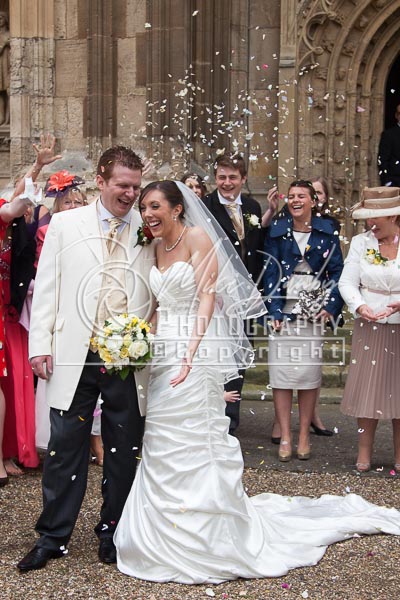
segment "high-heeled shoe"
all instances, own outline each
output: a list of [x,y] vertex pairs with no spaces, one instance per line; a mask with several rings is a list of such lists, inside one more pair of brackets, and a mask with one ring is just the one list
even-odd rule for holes
[[3,477],[1,477],[0,480],[0,487],[3,487],[9,483],[9,477],[7,476]]
[[313,430],[315,435],[321,436],[325,436],[329,437],[334,435],[334,432],[328,429],[323,429],[319,427],[312,422],[311,423],[310,425]]
[[[278,457],[280,462],[287,462],[291,460],[292,456],[292,452],[290,444],[290,442],[286,441],[281,441],[280,443],[280,447],[278,453]],[[289,446],[290,449],[286,449],[286,450],[282,449],[281,446]]]
[[309,448],[308,451],[304,452],[297,451],[297,458],[300,460],[309,460],[311,456],[311,451]]
[[271,440],[272,444],[279,445],[281,442],[281,437],[277,437],[271,436]]

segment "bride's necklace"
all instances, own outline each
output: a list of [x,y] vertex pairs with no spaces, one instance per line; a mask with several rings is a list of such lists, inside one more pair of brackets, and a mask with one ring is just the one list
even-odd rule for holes
[[179,243],[181,240],[187,228],[187,226],[185,225],[176,241],[171,245],[173,246],[168,247],[165,244],[165,251],[168,252],[172,251]]

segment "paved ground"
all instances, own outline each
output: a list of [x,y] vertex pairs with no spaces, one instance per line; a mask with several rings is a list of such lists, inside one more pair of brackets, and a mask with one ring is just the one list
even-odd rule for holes
[[[317,566],[293,570],[282,578],[232,581],[216,586],[202,585],[156,584],[122,576],[115,567],[100,564],[97,557],[97,542],[93,531],[100,509],[101,468],[92,465],[89,469],[88,491],[69,548],[68,557],[51,562],[42,571],[19,574],[15,564],[31,547],[35,539],[33,527],[41,508],[41,472],[37,469],[20,478],[13,478],[8,486],[0,490],[1,535],[0,540],[0,600],[64,600],[68,598],[87,600],[201,600],[213,597],[219,600],[291,600],[397,600],[399,596],[398,568],[400,556],[399,539],[394,536],[371,536],[353,539],[329,547],[325,556]],[[245,459],[244,486],[250,496],[263,492],[273,492],[291,496],[298,495],[317,496],[326,493],[342,495],[351,492],[360,494],[366,499],[381,505],[400,507],[400,476],[389,475],[392,464],[390,424],[382,424],[377,431],[375,468],[371,473],[359,475],[352,469],[356,454],[357,432],[354,421],[341,415],[337,404],[321,405],[321,413],[327,426],[337,428],[338,432],[333,438],[312,437],[312,459],[303,463],[295,459],[288,463],[278,463],[277,448],[270,443],[270,435],[273,416],[272,402],[247,400],[242,404],[242,422],[238,433]],[[294,405],[293,426],[296,431],[297,409]]]
[[[249,401],[242,401],[241,412],[241,422],[236,434],[241,443],[245,461],[245,466],[264,469],[279,469],[284,471],[330,473],[344,473],[354,471],[357,454],[357,441],[358,433],[355,419],[342,415],[338,404],[331,403],[329,398],[329,403],[325,404],[321,400],[320,409],[321,417],[326,427],[337,430],[337,434],[331,438],[311,435],[312,449],[312,455],[310,461],[301,461],[294,459],[288,463],[282,463],[278,461],[278,447],[270,442],[274,411],[272,402],[259,400]],[[393,468],[392,434],[391,423],[386,420],[379,424],[376,435],[373,463],[373,471],[362,476],[380,477],[391,476],[390,472]],[[295,441],[298,431],[298,412],[297,405],[293,404],[293,411],[292,422]]]

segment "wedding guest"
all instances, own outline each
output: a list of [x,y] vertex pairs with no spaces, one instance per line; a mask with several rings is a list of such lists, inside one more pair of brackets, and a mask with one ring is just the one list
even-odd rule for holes
[[192,173],[187,173],[182,176],[181,182],[188,186],[189,188],[193,190],[196,195],[201,199],[208,193],[207,188],[204,182],[199,175]]
[[[7,466],[12,472],[12,466],[9,461],[3,460],[9,456],[7,445],[3,453],[3,438],[6,410],[12,410],[12,406],[6,402],[3,389],[8,389],[5,383],[15,370],[16,365],[6,361],[8,357],[5,351],[7,343],[4,328],[4,311],[7,307],[9,299],[9,262],[4,263],[4,252],[0,264],[0,486],[5,486],[8,482],[8,473]],[[26,211],[31,205],[31,200],[18,198],[11,203],[6,202],[4,199],[0,199],[0,239],[2,247],[6,238],[9,224],[15,219],[23,216]],[[8,439],[11,432],[7,431]],[[25,426],[24,422],[21,426]]]
[[[310,180],[316,193],[315,202],[315,206],[313,209],[314,214],[331,220],[335,231],[339,234],[340,230],[340,224],[338,220],[332,217],[329,199],[329,189],[327,180],[323,177],[315,177]],[[329,437],[333,436],[333,431],[325,427],[321,419],[319,409],[320,390],[319,389],[311,423],[311,427],[315,435]],[[276,211],[279,201],[277,187],[275,186],[268,191],[269,208],[263,215],[262,223],[263,227],[267,227],[271,223],[273,215]],[[271,442],[280,445],[281,437],[279,423],[275,420],[272,427]],[[287,204],[285,204],[281,212],[281,216],[285,217],[288,213]]]
[[[244,158],[238,154],[231,155],[226,154],[218,156],[214,164],[214,174],[217,188],[203,199],[204,203],[227,235],[244,265],[256,283],[260,282],[263,263],[263,231],[261,227],[261,208],[259,203],[254,199],[242,193],[242,189],[247,179],[247,172]],[[231,418],[230,433],[234,433],[239,424],[240,416],[240,399],[236,402],[228,402],[226,408],[226,414]],[[225,392],[236,391],[241,395],[244,379],[244,371],[240,371],[239,377],[225,384]],[[253,332],[247,331],[250,336]]]
[[377,187],[363,189],[360,203],[353,207],[352,218],[365,220],[369,230],[353,237],[339,284],[340,293],[355,317],[349,371],[340,410],[345,414],[357,418],[358,430],[358,454],[355,466],[359,472],[369,471],[371,467],[375,432],[379,422],[385,419],[392,420],[395,470],[400,473],[400,407],[399,402],[400,372],[398,358],[400,354],[400,258],[399,247],[400,225],[400,187]]
[[[30,204],[24,215],[14,220],[8,231],[0,252],[1,257],[0,270],[4,279],[3,286],[6,328],[6,342],[5,346],[6,360],[9,366],[7,378],[4,382],[3,389],[5,395],[6,411],[4,429],[3,451],[6,469],[9,475],[22,475],[23,471],[15,461],[26,467],[36,467],[39,461],[35,445],[35,417],[34,382],[28,358],[28,336],[29,310],[27,306],[30,302],[32,287],[31,283],[35,276],[35,232],[39,223],[46,223],[50,217],[47,208],[40,204],[34,207]],[[16,184],[11,202],[15,202],[25,188],[25,178],[30,177],[34,182],[43,167],[56,161],[61,155],[54,155],[55,139],[52,135],[42,135],[38,144],[32,144],[36,155],[35,163]]]
[[273,331],[269,343],[269,372],[273,395],[276,419],[280,424],[281,437],[278,457],[285,462],[292,458],[292,438],[290,425],[293,389],[298,391],[300,430],[296,457],[307,461],[311,453],[309,435],[310,426],[321,381],[321,365],[324,323],[328,321],[334,322],[340,313],[343,304],[337,286],[343,265],[339,241],[329,220],[313,216],[312,210],[317,200],[316,192],[310,182],[301,180],[291,183],[288,193],[288,216],[275,219],[268,230],[265,245],[266,267],[264,278],[264,291]]
[[400,104],[396,105],[395,118],[396,124],[383,132],[381,136],[379,147],[378,164],[381,183],[382,186],[400,186]]
[[320,176],[309,179],[315,190],[318,199],[316,205],[315,210],[317,215],[327,219],[331,220],[335,230],[338,234],[340,233],[341,225],[340,223],[333,215],[330,199],[329,187],[328,183],[327,178]]

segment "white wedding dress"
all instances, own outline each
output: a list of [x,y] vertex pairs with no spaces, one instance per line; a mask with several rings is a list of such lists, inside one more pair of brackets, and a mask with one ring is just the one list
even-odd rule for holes
[[124,573],[141,579],[159,582],[173,581],[189,584],[217,583],[238,578],[278,577],[293,568],[315,565],[325,553],[327,545],[350,538],[355,534],[387,533],[400,535],[400,514],[397,510],[378,507],[353,494],[342,497],[325,495],[318,499],[299,497],[285,497],[267,492],[248,499],[241,481],[243,462],[238,440],[228,434],[229,419],[225,415],[225,404],[223,398],[223,376],[217,360],[218,344],[212,344],[213,324],[201,344],[191,372],[184,383],[172,388],[168,382],[179,373],[182,355],[176,345],[190,335],[196,306],[192,306],[196,291],[193,267],[186,262],[176,262],[163,274],[154,266],[149,280],[159,305],[157,332],[158,346],[165,350],[165,356],[155,359],[151,373],[142,459],[115,535],[118,569]]

